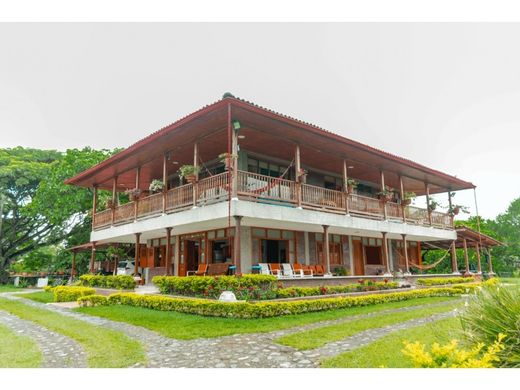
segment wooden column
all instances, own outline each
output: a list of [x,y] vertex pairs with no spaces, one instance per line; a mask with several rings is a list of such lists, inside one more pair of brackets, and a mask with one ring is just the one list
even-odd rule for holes
[[475,242],[475,251],[477,259],[477,272],[478,274],[482,274],[481,261],[480,251],[480,247],[478,242]]
[[382,242],[383,256],[383,260],[386,266],[386,273],[391,275],[390,266],[389,260],[388,247],[387,232],[382,232]]
[[241,232],[240,234],[241,228],[241,222],[242,216],[234,216],[235,222],[235,232],[234,236],[233,255],[233,262],[236,267],[235,272],[236,276],[237,275],[241,274]]
[[95,217],[97,209],[97,192],[98,190],[96,185],[94,185],[93,188],[93,197],[92,216],[92,228],[94,231],[95,223]]
[[195,207],[197,206],[198,198],[198,185],[199,175],[198,170],[199,164],[198,143],[196,142],[194,143],[193,156],[193,165],[195,168],[195,182],[193,185],[193,206]]
[[406,234],[402,234],[402,238],[403,252],[405,260],[405,272],[406,274],[410,274],[409,262],[408,251]]
[[329,226],[327,225],[323,225],[323,248],[324,256],[325,260],[326,274],[330,274],[330,258],[329,237]]
[[162,182],[163,180],[162,203],[162,210],[163,214],[166,213],[166,197],[168,189],[167,174],[167,154],[166,152],[163,156],[163,175]]
[[343,189],[345,196],[345,212],[348,216],[349,212],[349,201],[348,180],[348,172],[347,161],[343,159]]
[[[449,206],[449,210],[453,210],[452,205],[452,198],[451,191],[452,190],[448,191],[448,198]],[[450,219],[452,227],[454,227],[454,216],[453,212],[450,212]]]
[[[381,191],[385,191],[386,188],[385,183],[385,179],[383,170],[380,171],[381,187]],[[383,205],[383,210],[384,218],[386,221],[387,217],[386,198],[383,197],[383,201],[382,199]]]
[[[140,239],[141,233],[135,233],[135,246],[134,265],[134,277],[135,275],[136,277],[139,272],[138,267],[139,269],[140,257]],[[143,276],[142,274],[141,277]]]
[[405,194],[404,187],[403,179],[401,175],[399,175],[400,192],[401,204],[401,210],[403,222],[406,222],[406,207],[403,203]]
[[73,250],[72,252],[72,256],[71,273],[71,281],[73,281],[75,276],[76,260],[76,254],[77,254],[76,250]]
[[427,183],[425,183],[426,199],[427,204],[428,220],[430,225],[432,224],[432,220],[431,211],[430,206],[429,208],[430,203],[429,184]]
[[237,198],[238,186],[238,135],[237,130],[234,129],[231,122],[231,117],[230,119],[232,148],[231,152],[233,157],[232,160],[232,198]]
[[467,241],[464,237],[463,242],[464,257],[465,263],[465,274],[469,274],[470,272],[469,265],[469,261],[467,243]]
[[91,257],[89,265],[89,271],[92,275],[94,272],[94,265],[96,254],[96,249],[95,242],[92,242],[91,255]]
[[489,247],[485,249],[487,249],[488,259],[488,269],[489,269],[488,273],[492,275],[494,274],[493,270],[492,263],[491,251]]
[[[140,175],[141,167],[137,167],[136,170],[135,184],[135,188],[138,189],[140,188]],[[138,212],[138,205],[139,201],[137,197],[134,201],[134,220],[137,220]]]
[[111,223],[113,226],[115,219],[116,201],[117,181],[117,176],[113,178],[112,191],[112,208],[111,219]]
[[171,232],[172,228],[168,227],[167,229],[166,227],[166,249],[165,253],[166,261],[166,275],[172,275],[171,246]]
[[452,271],[454,274],[458,274],[459,273],[457,259],[456,250],[455,241],[453,241],[451,247],[451,257],[452,267]]
[[175,239],[174,256],[173,273],[175,276],[179,276],[179,270],[180,250],[180,237],[179,235],[175,235]]
[[299,145],[296,145],[295,150],[295,167],[296,189],[296,195],[297,207],[301,208],[302,204],[302,185],[301,166],[300,153],[300,149]]

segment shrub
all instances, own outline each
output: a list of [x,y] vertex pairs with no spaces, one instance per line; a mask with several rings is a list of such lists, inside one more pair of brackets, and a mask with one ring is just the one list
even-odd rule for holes
[[496,340],[484,350],[485,344],[479,343],[469,351],[458,348],[458,340],[453,340],[444,346],[440,346],[437,342],[433,344],[430,352],[425,351],[425,346],[417,342],[411,343],[405,342],[405,347],[402,351],[403,354],[411,358],[415,368],[490,368],[499,365],[500,359],[499,355],[504,349],[503,341],[506,335],[499,334]]
[[302,297],[335,294],[356,292],[384,290],[391,289],[395,289],[399,287],[398,282],[378,282],[362,281],[362,283],[340,286],[303,287],[292,287],[276,290],[276,297],[279,298]]
[[421,278],[417,279],[417,284],[427,286],[442,285],[468,283],[473,282],[476,280],[472,277],[452,277],[448,278]]
[[98,295],[86,295],[88,296],[83,296],[77,299],[78,304],[83,307],[92,306],[90,307],[99,306],[105,306],[109,304],[108,300],[106,296]]
[[79,277],[81,285],[91,287],[109,288],[118,289],[126,289],[130,290],[135,289],[136,283],[133,277],[129,275],[117,275],[115,276],[111,275],[107,276],[99,275],[86,274]]
[[68,302],[75,301],[82,296],[86,296],[95,294],[95,290],[93,288],[77,286],[57,286],[52,289],[54,296],[54,302]]
[[53,292],[53,287],[48,285],[43,288],[44,292]]
[[[179,298],[161,296],[139,295],[132,293],[118,293],[108,296],[108,305],[126,305],[164,311],[171,311],[208,316],[238,318],[261,318],[337,309],[359,306],[365,306],[383,303],[408,300],[416,298],[438,296],[452,296],[459,295],[464,292],[461,288],[446,287],[442,288],[423,289],[400,292],[351,297],[338,297],[314,300],[303,300],[288,302],[261,302],[253,303],[244,301],[231,303],[207,300]],[[80,302],[85,306],[93,303],[97,298],[83,297]]]
[[270,275],[247,274],[240,276],[191,276],[187,277],[169,276],[157,276],[152,279],[153,283],[160,289],[161,293],[166,294],[213,298],[218,298],[223,291],[233,291],[238,300],[265,299],[270,299],[276,297],[275,289],[277,288],[277,277]]
[[482,343],[488,345],[498,338],[500,333],[505,335],[504,344],[504,349],[499,353],[501,360],[500,365],[504,367],[520,367],[520,290],[515,288],[513,289],[508,289],[501,287],[492,287],[484,289],[476,294],[470,301],[469,305],[463,313],[461,317],[462,326],[466,339],[470,342],[475,344]]

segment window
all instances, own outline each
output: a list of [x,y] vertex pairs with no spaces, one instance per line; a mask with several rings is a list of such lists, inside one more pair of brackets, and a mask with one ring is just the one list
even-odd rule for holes
[[325,176],[324,179],[324,188],[340,191],[342,190],[343,182],[344,181],[340,178],[335,177],[331,176]]
[[262,175],[274,177],[279,177],[286,172],[284,179],[292,180],[294,175],[293,174],[292,169],[287,171],[287,166],[279,165],[275,163],[260,160],[253,158],[248,158],[248,171],[253,173],[257,173]]
[[366,260],[366,264],[373,265],[382,265],[381,247],[377,246],[366,246],[365,249]]

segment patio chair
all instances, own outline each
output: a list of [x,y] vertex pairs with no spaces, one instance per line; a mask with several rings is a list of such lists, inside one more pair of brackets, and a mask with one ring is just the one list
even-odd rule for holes
[[283,275],[281,267],[279,263],[269,263],[269,269],[271,274],[277,276],[277,277],[281,277]]
[[313,276],[324,276],[325,272],[324,267],[322,265],[318,264],[316,265],[314,265],[314,271]]
[[295,272],[295,271],[291,265],[290,263],[283,263],[282,266],[282,273],[284,277],[289,277],[293,278],[294,277],[299,276],[303,277],[303,272]]
[[193,275],[198,276],[205,276],[207,272],[208,266],[208,264],[204,263],[203,264],[199,264],[197,270],[195,271],[189,271],[187,272],[187,276]]
[[258,263],[258,265],[260,268],[260,274],[269,275],[271,275],[271,272],[268,264],[266,263]]
[[293,269],[295,273],[299,273],[301,277],[308,276],[312,276],[313,274],[313,270],[308,266],[297,263],[294,263],[293,265]]

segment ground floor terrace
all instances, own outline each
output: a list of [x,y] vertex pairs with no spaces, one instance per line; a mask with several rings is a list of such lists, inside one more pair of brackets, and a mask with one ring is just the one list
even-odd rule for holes
[[[91,248],[121,243],[134,244],[138,250],[134,252],[134,272],[142,275],[148,283],[155,275],[189,275],[201,269],[201,265],[209,265],[204,270],[204,274],[236,274],[261,272],[258,264],[322,265],[324,272],[319,278],[321,284],[327,278],[327,284],[352,283],[360,276],[378,277],[409,276],[422,273],[428,267],[422,265],[424,250],[437,250],[443,254],[440,261],[450,264],[452,273],[470,273],[469,261],[465,262],[463,269],[459,270],[455,248],[462,247],[457,231],[419,226],[388,220],[370,220],[343,215],[327,214],[327,219],[322,212],[293,208],[277,207],[237,200],[230,203],[222,203],[186,210],[173,215],[165,215],[93,232]],[[480,254],[484,251],[490,265],[489,243],[482,244],[481,236],[469,236],[465,239],[466,257],[469,250],[478,253],[478,269],[474,272],[482,272]],[[305,276],[293,282],[309,286],[318,276]],[[96,262],[92,250],[91,272],[103,266],[102,262]],[[110,262],[104,264],[106,271],[111,271]],[[492,273],[492,265],[487,267]]]

